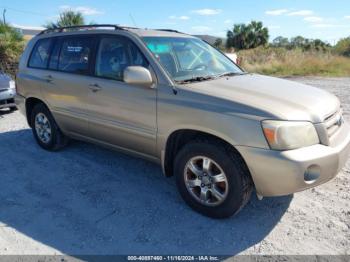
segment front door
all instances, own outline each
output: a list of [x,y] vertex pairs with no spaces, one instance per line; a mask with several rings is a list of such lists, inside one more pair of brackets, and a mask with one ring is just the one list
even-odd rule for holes
[[155,156],[156,142],[156,107],[157,89],[129,84],[123,82],[123,75],[124,71],[127,67],[132,65],[143,66],[149,68],[149,64],[136,45],[128,39],[124,37],[114,36],[104,36],[100,38],[95,61],[95,79],[90,83],[91,89],[88,95],[88,103],[87,112],[89,116],[89,130],[92,137],[100,141],[151,156]]

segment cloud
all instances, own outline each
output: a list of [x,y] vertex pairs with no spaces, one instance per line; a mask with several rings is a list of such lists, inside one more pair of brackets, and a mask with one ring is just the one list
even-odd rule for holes
[[67,5],[63,5],[59,7],[62,10],[69,10],[82,13],[82,14],[87,16],[94,15],[101,15],[105,13],[94,8],[85,6],[77,6],[75,7]]
[[346,16],[343,17],[346,19],[350,19],[350,15]]
[[314,16],[308,16],[310,17],[305,17],[304,20],[308,22],[315,23],[319,23],[323,21],[324,19],[322,17]]
[[314,12],[311,10],[298,10],[300,11],[296,11],[288,13],[288,16],[309,16],[313,15]]
[[191,18],[187,16],[180,16],[179,19],[182,20],[188,20]]
[[230,19],[228,19],[223,22],[226,24],[230,24],[234,22]]
[[311,27],[316,28],[338,28],[347,27],[346,25],[336,24],[320,23],[322,24],[317,24],[311,25]]
[[26,30],[43,30],[47,29],[45,27],[37,26],[20,25],[18,25],[20,24],[11,24],[13,27]]
[[223,11],[220,9],[197,9],[199,10],[194,10],[191,12],[196,14],[205,16],[214,15],[220,14]]
[[187,16],[177,16],[173,15],[168,17],[171,19],[178,20],[188,20],[191,18]]
[[282,15],[288,12],[288,10],[286,9],[276,9],[274,10],[268,10],[264,13],[267,15],[276,16]]
[[212,29],[211,27],[203,26],[193,26],[191,29],[197,33],[205,33],[211,31]]

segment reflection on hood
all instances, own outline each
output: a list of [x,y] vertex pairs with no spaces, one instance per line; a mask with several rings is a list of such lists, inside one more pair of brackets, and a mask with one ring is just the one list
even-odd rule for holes
[[0,81],[7,81],[7,82],[13,79],[9,76],[9,75],[4,73],[0,71]]

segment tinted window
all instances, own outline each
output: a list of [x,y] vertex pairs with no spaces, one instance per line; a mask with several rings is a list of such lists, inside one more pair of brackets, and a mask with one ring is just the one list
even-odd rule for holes
[[68,72],[80,74],[89,74],[89,64],[93,47],[93,43],[92,39],[86,38],[72,38],[63,40],[59,59],[58,70]]
[[31,56],[29,63],[29,67],[39,68],[43,68],[43,69],[47,68],[48,59],[49,59],[50,48],[52,40],[50,39],[42,39],[37,42]]
[[96,59],[96,68],[95,73],[97,76],[109,78],[121,81],[123,80],[123,75],[124,71],[127,67],[132,65],[148,67],[148,63],[142,54],[136,46],[136,45],[131,42],[121,38],[116,38],[108,37],[106,38],[102,38],[100,43],[99,48]]
[[58,65],[59,55],[61,46],[61,42],[62,41],[58,40],[57,41],[56,40],[52,49],[51,55],[49,63],[49,69],[57,70],[58,69]]
[[147,68],[149,65],[148,61],[146,60],[141,52],[137,46],[131,42],[129,42],[129,49],[131,57],[131,64],[137,66],[142,66]]

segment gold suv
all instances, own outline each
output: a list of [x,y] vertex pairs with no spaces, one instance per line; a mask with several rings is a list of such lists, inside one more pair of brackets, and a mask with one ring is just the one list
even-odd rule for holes
[[332,179],[346,163],[350,149],[350,136],[349,127],[344,121],[339,101],[335,96],[319,89],[280,79],[246,73],[222,53],[198,38],[171,30],[155,30],[128,28],[111,25],[91,25],[46,30],[29,42],[21,59],[17,79],[17,92],[16,103],[26,117],[38,144],[46,150],[58,150],[65,146],[69,138],[87,141],[143,157],[161,164],[166,176],[175,176],[180,194],[193,209],[208,216],[219,218],[228,217],[238,212],[248,201],[254,188],[259,197],[286,195],[316,186]]

